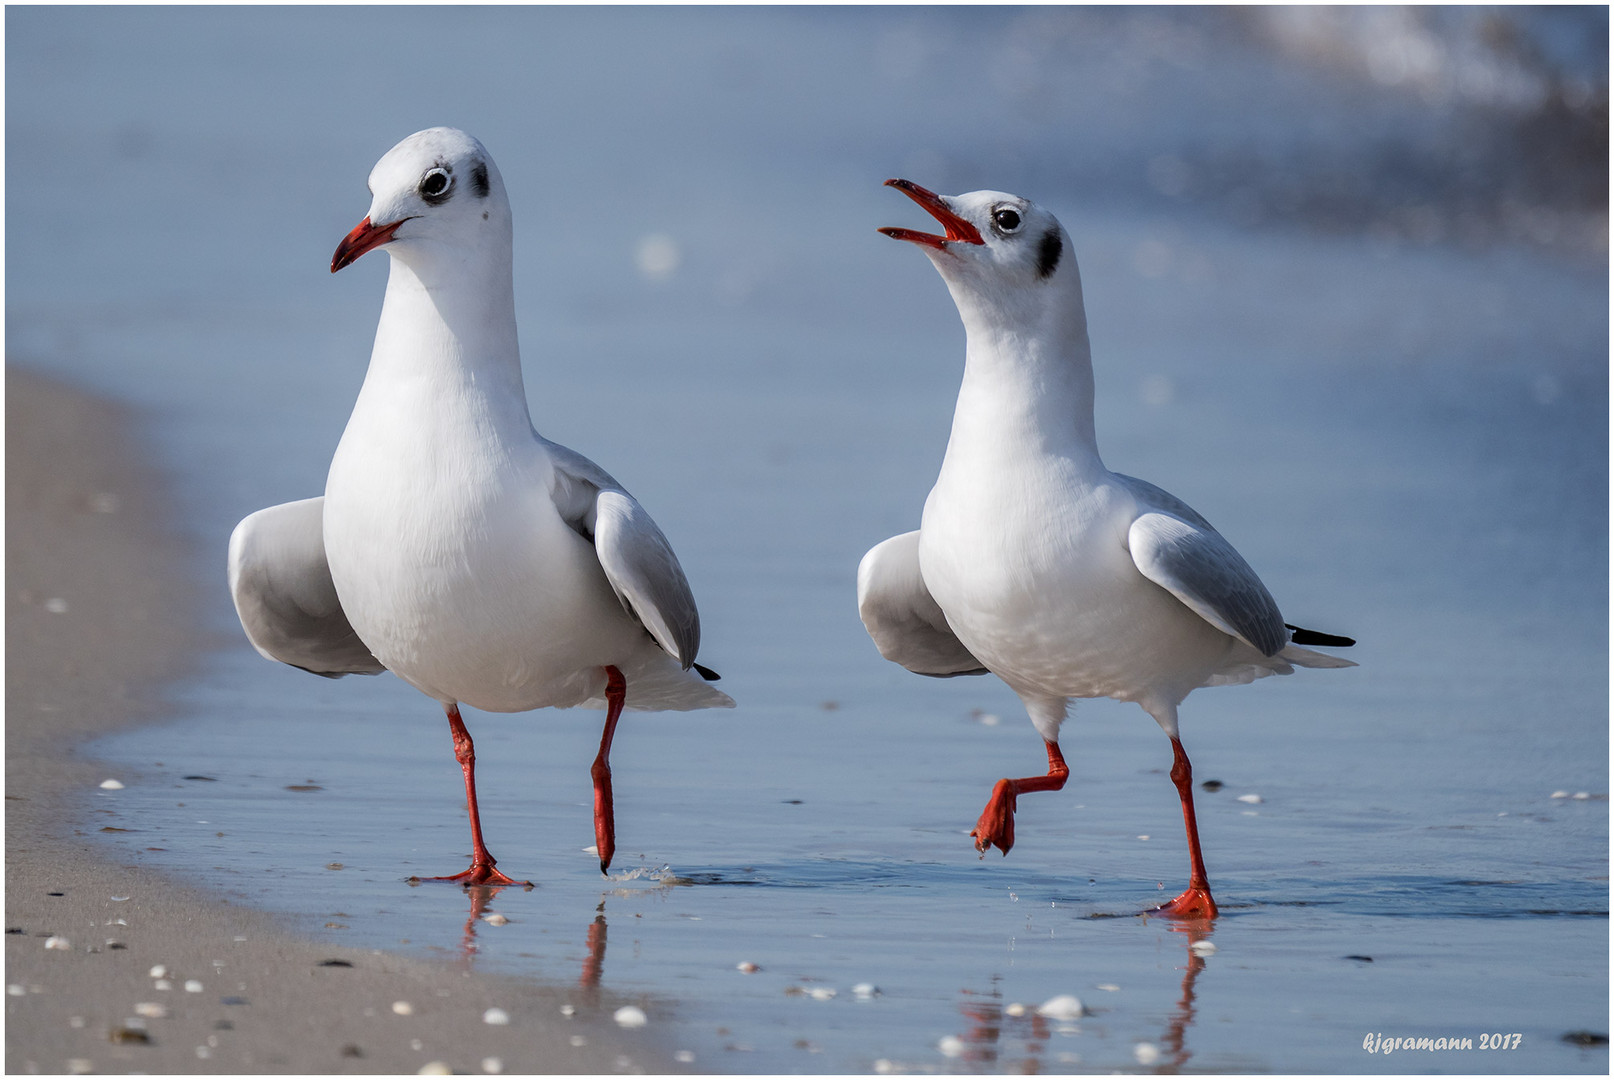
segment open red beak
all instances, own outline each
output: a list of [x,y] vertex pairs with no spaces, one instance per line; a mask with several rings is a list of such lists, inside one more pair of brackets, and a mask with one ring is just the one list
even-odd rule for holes
[[948,242],[984,243],[976,227],[953,212],[938,195],[909,181],[902,179],[889,179],[885,184],[901,191],[922,207],[945,227],[945,236],[938,236],[898,227],[885,227],[877,230],[890,237],[922,244],[943,250]]
[[392,241],[394,232],[409,218],[405,217],[385,225],[374,226],[368,216],[346,236],[334,253],[330,271],[334,273],[355,261],[367,252]]

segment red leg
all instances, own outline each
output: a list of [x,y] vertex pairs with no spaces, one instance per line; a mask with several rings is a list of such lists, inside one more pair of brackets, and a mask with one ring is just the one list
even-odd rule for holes
[[1192,794],[1192,766],[1179,739],[1173,735],[1171,739],[1174,752],[1174,764],[1170,775],[1178,790],[1182,806],[1191,863],[1191,876],[1188,889],[1171,901],[1154,909],[1151,913],[1186,919],[1214,919],[1219,912],[1211,895],[1200,847]]
[[1068,769],[1056,742],[1046,742],[1049,765],[1048,773],[1044,776],[999,780],[971,835],[975,840],[976,849],[983,854],[995,843],[1006,856],[1015,841],[1013,824],[1018,794],[1033,791],[1060,790],[1068,778]]
[[607,675],[606,694],[608,709],[599,751],[591,769],[595,795],[594,813],[597,848],[602,873],[606,873],[613,858],[615,845],[613,802],[609,754],[615,730],[625,701],[626,685],[624,675],[614,666],[607,666],[605,670]]
[[445,706],[455,747],[455,756],[461,766],[464,777],[473,845],[472,864],[467,870],[455,875],[429,878],[425,880],[460,882],[467,885],[524,885],[530,887],[531,882],[519,882],[496,870],[496,862],[489,852],[483,840],[480,824],[474,774],[475,755],[473,742],[460,716],[457,705],[451,704]]

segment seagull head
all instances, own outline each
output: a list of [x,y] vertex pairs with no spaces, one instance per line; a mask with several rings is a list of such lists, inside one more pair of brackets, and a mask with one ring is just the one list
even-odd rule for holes
[[373,197],[368,216],[345,237],[332,257],[331,270],[333,274],[372,250],[387,245],[391,254],[405,258],[427,252],[455,251],[463,255],[492,242],[509,243],[511,224],[510,210],[502,179],[489,154],[478,140],[455,128],[437,127],[411,134],[386,153],[372,169],[367,183]]
[[982,190],[954,196],[941,196],[902,178],[886,181],[915,201],[944,227],[942,236],[900,227],[880,228],[882,234],[919,245],[940,272],[967,323],[976,315],[997,323],[1075,314],[1085,334],[1080,281],[1069,239],[1056,217],[1027,199],[1003,192]]

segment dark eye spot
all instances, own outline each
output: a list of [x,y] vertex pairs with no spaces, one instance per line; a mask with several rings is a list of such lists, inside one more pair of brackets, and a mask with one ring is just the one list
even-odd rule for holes
[[1018,229],[1021,224],[1021,217],[1015,210],[1008,208],[1001,208],[993,212],[993,221],[1002,232],[1009,233]]
[[449,197],[452,187],[452,176],[445,167],[435,167],[427,172],[418,185],[418,189],[423,199],[428,203],[434,205],[442,203]]
[[1058,227],[1048,229],[1041,239],[1038,252],[1038,277],[1046,278],[1053,273],[1061,258],[1063,246]]

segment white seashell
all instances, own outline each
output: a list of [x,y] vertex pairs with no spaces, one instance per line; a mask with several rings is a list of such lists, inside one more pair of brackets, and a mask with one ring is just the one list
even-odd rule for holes
[[499,913],[495,912],[482,917],[484,921],[493,926],[502,926],[507,925],[509,921],[507,917]]
[[500,1026],[510,1024],[510,1019],[509,1015],[504,1009],[493,1007],[486,1010],[483,1015],[483,1022],[490,1025]]
[[1080,1000],[1072,995],[1059,995],[1045,1002],[1036,1009],[1037,1014],[1046,1018],[1058,1020],[1068,1020],[1077,1019],[1085,1015],[1085,1010]]
[[569,1044],[575,1048],[580,1048],[588,1044],[585,1036],[576,1034],[569,1037]]
[[569,1018],[575,1015],[575,1007],[569,1004],[565,1004],[560,1007],[560,1011],[562,1015]]
[[1121,988],[1118,984],[1108,983],[1103,984],[1097,984],[1096,989],[1108,992],[1119,992]]
[[184,990],[189,993],[201,993],[204,989],[204,985],[198,980],[193,979],[185,981]]
[[166,1018],[169,1014],[169,1010],[164,1004],[152,1002],[141,1002],[134,1005],[134,1011],[138,1016],[156,1019]]
[[688,1050],[677,1050],[674,1055],[675,1060],[682,1064],[692,1064],[696,1058],[695,1052]]
[[489,1074],[501,1074],[505,1068],[501,1058],[489,1056],[483,1059],[480,1064],[484,1073]]
[[413,1015],[414,1010],[412,1004],[407,1001],[400,1000],[392,1003],[391,1008],[392,1012],[398,1015],[403,1016]]
[[453,1071],[450,1065],[441,1061],[433,1061],[424,1065],[418,1070],[417,1075],[452,1075]]
[[69,939],[58,935],[52,935],[45,940],[44,947],[48,950],[71,950],[71,943]]
[[1014,1002],[1004,1008],[1005,1015],[1015,1018],[1024,1017],[1029,1010],[1023,1003]]
[[100,782],[99,787],[106,790],[115,790],[122,789],[126,786],[121,782],[113,778],[109,778]]
[[856,984],[852,988],[853,995],[859,999],[866,1000],[882,995],[880,989],[872,983],[864,982]]
[[153,989],[161,991],[172,990],[172,981],[165,979],[156,979],[153,985]]
[[1198,956],[1205,957],[1212,955],[1217,951],[1217,947],[1213,942],[1206,940],[1201,940],[1188,945],[1191,952]]
[[1156,1064],[1159,1060],[1161,1055],[1158,1047],[1151,1043],[1141,1042],[1134,1046],[1134,1057],[1140,1065],[1149,1066]]
[[948,1035],[939,1040],[937,1047],[938,1051],[945,1057],[954,1058],[961,1056],[966,1048],[962,1039],[953,1035]]
[[648,1022],[648,1018],[644,1011],[636,1006],[628,1005],[620,1008],[615,1011],[613,1018],[618,1025],[625,1028],[636,1028],[645,1026]]
[[[1237,796],[1237,801],[1249,804],[1259,804],[1265,801],[1261,795],[1253,793]],[[1149,1044],[1139,1044],[1143,1046]]]

